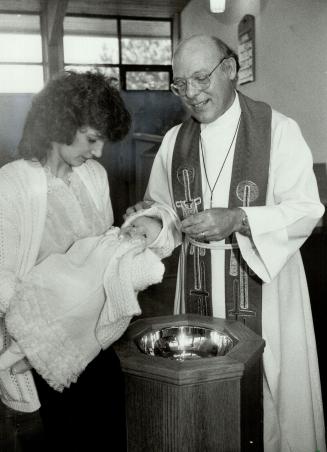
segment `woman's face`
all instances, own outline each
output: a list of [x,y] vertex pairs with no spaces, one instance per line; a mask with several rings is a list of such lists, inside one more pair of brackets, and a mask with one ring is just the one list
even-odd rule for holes
[[88,126],[84,126],[78,130],[73,141],[71,145],[62,144],[60,145],[58,154],[61,159],[67,164],[73,167],[79,166],[89,159],[95,157],[99,158],[102,156],[102,152],[104,144],[104,139],[98,131]]

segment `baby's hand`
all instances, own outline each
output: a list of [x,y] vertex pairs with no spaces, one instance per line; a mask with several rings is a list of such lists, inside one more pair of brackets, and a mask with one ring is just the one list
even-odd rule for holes
[[126,227],[122,226],[118,236],[120,240],[121,239],[124,239],[129,241],[133,239],[134,237],[138,237],[137,232],[134,227],[130,225]]

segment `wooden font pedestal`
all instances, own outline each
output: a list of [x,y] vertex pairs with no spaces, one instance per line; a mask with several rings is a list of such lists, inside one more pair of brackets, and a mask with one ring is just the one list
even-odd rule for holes
[[[185,315],[158,317],[139,320],[131,324],[125,335],[115,346],[125,375],[128,446],[128,452],[192,452],[205,451],[212,452],[262,451],[262,395],[261,358],[264,346],[264,341],[241,323],[188,314]],[[136,344],[137,339],[148,331],[161,329],[173,325],[199,326],[222,331],[232,337],[235,345],[225,356],[210,357],[180,362],[172,359],[146,355],[139,350]]]

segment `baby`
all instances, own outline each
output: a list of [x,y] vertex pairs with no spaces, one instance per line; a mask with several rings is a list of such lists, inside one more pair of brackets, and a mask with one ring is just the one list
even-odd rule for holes
[[148,216],[141,215],[134,218],[134,215],[128,220],[126,220],[120,231],[120,237],[124,238],[127,240],[138,238],[143,238],[147,247],[153,244],[159,235],[162,229],[162,223],[160,219]]
[[112,227],[101,236],[82,239],[75,242],[65,254],[53,254],[34,267],[24,280],[20,282],[6,314],[6,325],[11,336],[14,340],[7,350],[0,356],[0,381],[2,372],[9,372],[12,365],[26,356],[31,365],[54,389],[61,391],[77,379],[79,375],[101,350],[107,348],[124,333],[132,317],[141,313],[137,298],[137,292],[161,281],[164,273],[164,266],[160,259],[171,254],[174,246],[173,240],[169,240],[169,223],[178,221],[173,211],[155,204],[150,208],[130,216],[121,228]]

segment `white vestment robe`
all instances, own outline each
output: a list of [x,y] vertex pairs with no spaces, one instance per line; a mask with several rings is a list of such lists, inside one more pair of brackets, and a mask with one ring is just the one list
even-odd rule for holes
[[[249,266],[263,281],[262,306],[262,333],[266,344],[263,357],[264,371],[264,442],[265,452],[326,452],[322,399],[316,346],[307,284],[299,248],[310,234],[325,210],[319,199],[316,180],[312,168],[312,155],[295,121],[273,110],[272,115],[271,147],[266,206],[245,208],[252,235],[251,239],[237,232],[236,237],[243,257]],[[235,146],[234,142],[216,184],[216,179],[222,166],[235,132],[241,111],[237,93],[231,108],[212,123],[200,125],[206,171],[211,189],[216,185],[212,193],[213,207],[227,207]],[[174,208],[171,175],[171,165],[174,146],[180,125],[172,128],[165,136],[154,162],[145,198],[166,204]],[[213,250],[212,255],[212,282],[213,316],[225,318],[224,258],[226,253],[222,250]],[[207,182],[201,156],[202,186],[205,210],[210,206],[210,189]],[[175,305],[175,313],[181,313],[178,275]],[[175,231],[176,247],[182,238]]]

